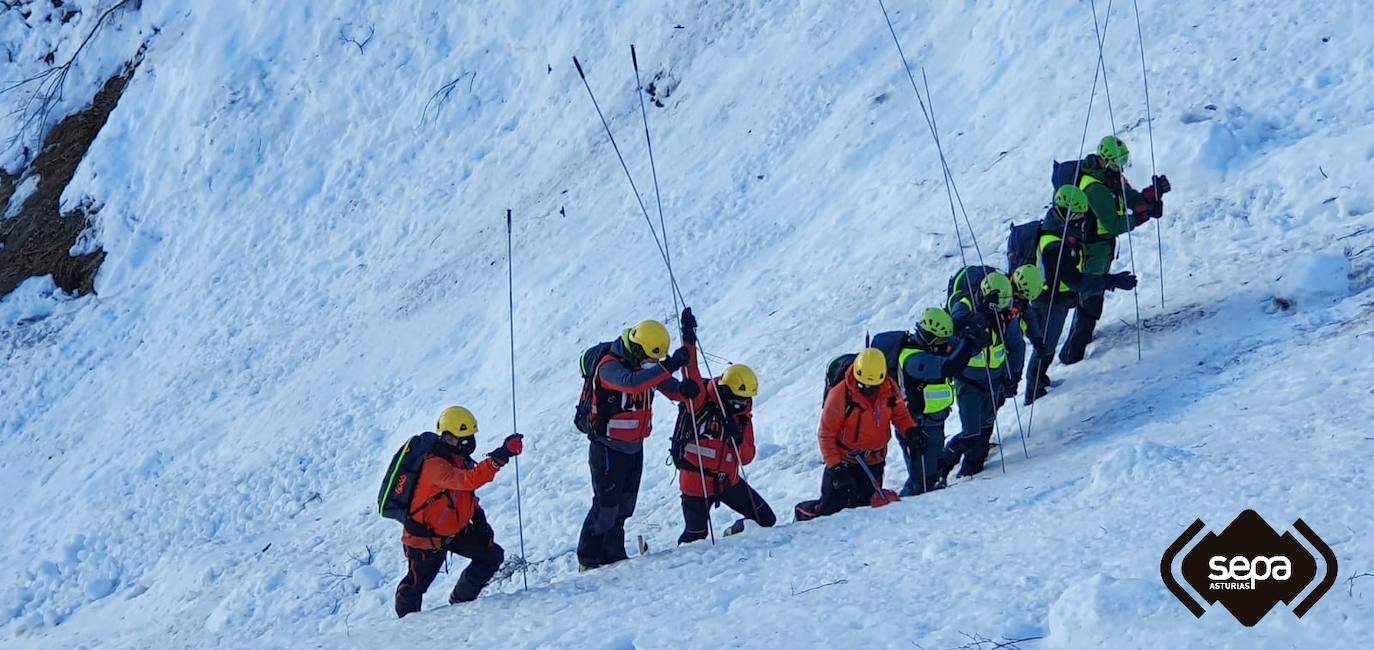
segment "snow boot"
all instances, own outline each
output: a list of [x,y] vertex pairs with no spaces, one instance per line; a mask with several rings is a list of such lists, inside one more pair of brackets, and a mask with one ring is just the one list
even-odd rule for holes
[[1050,377],[1042,371],[1038,376],[1032,376],[1029,381],[1028,385],[1028,389],[1023,399],[1023,405],[1030,406],[1036,400],[1046,395],[1053,383]]
[[1049,380],[1042,378],[1041,382],[1036,384],[1034,389],[1026,393],[1023,399],[1023,405],[1030,406],[1037,400],[1047,395],[1049,391]]
[[474,587],[472,584],[467,581],[460,579],[452,591],[449,597],[449,605],[456,605],[461,603],[470,602],[476,599],[481,590],[484,585]]

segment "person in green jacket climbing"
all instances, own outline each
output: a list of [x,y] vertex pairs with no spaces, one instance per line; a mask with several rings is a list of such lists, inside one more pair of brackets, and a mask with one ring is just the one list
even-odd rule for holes
[[1136,283],[1135,276],[1128,272],[1105,274],[1085,272],[1083,249],[1086,236],[1085,226],[1090,220],[1084,217],[1090,210],[1088,197],[1077,186],[1065,185],[1056,190],[1054,203],[1041,222],[1039,239],[1036,245],[1036,261],[1047,287],[1058,287],[1053,291],[1047,290],[1031,302],[1030,309],[1036,327],[1029,337],[1032,349],[1026,371],[1029,382],[1023,403],[1029,405],[1046,394],[1051,383],[1048,374],[1069,310],[1077,307],[1080,295],[1100,295],[1105,290],[1132,289]]
[[[1082,257],[1084,274],[1107,275],[1116,254],[1116,238],[1153,218],[1160,218],[1163,214],[1162,196],[1172,189],[1166,176],[1152,177],[1151,186],[1142,192],[1135,190],[1124,177],[1123,170],[1130,163],[1130,152],[1125,142],[1114,135],[1102,137],[1095,154],[1089,154],[1078,165],[1078,187],[1087,198],[1089,223],[1085,227]],[[1078,305],[1068,339],[1060,353],[1060,361],[1069,366],[1083,359],[1103,310],[1104,294],[1102,289],[1089,287],[1079,293]]]

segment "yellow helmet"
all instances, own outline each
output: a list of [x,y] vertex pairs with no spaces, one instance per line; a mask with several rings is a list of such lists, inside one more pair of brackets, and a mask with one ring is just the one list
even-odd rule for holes
[[882,385],[886,379],[887,362],[884,354],[876,348],[867,348],[858,354],[852,365],[853,374],[857,381],[863,385],[873,387]]
[[462,406],[452,406],[445,409],[439,417],[436,428],[440,434],[448,434],[461,438],[474,436],[478,431],[477,422],[472,412]]
[[725,369],[720,379],[719,386],[723,387],[736,397],[752,398],[758,395],[759,385],[757,377],[750,367],[742,364],[732,364]]
[[654,320],[645,320],[627,330],[624,336],[626,343],[632,343],[638,346],[645,356],[656,361],[660,361],[668,356],[671,340],[668,330],[661,322]]

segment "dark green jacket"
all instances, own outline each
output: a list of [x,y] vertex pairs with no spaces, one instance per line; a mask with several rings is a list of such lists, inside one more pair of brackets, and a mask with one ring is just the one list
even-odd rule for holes
[[[1082,176],[1089,177],[1099,182],[1093,183],[1085,179],[1079,184],[1087,196],[1096,228],[1089,230],[1090,236],[1099,240],[1112,239],[1133,229],[1137,223],[1133,213],[1146,203],[1144,197],[1133,189],[1123,178],[1120,173],[1107,169],[1097,154],[1090,154],[1080,163]],[[1120,209],[1119,198],[1124,190],[1125,208],[1124,215]]]

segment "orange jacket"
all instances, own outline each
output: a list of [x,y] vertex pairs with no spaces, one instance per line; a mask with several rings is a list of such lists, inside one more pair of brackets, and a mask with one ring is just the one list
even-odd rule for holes
[[907,409],[905,402],[894,380],[890,378],[869,396],[863,393],[852,373],[846,373],[844,381],[831,388],[825,400],[819,427],[819,442],[822,456],[827,467],[831,467],[849,459],[851,453],[860,451],[869,464],[884,462],[892,428],[902,433],[917,426]]
[[402,542],[407,547],[430,550],[441,548],[445,539],[462,531],[471,520],[479,504],[475,490],[492,481],[499,469],[490,458],[476,463],[469,457],[448,457],[432,453],[423,460],[412,502],[417,509],[413,518],[434,531],[439,537],[423,537],[404,533]]

